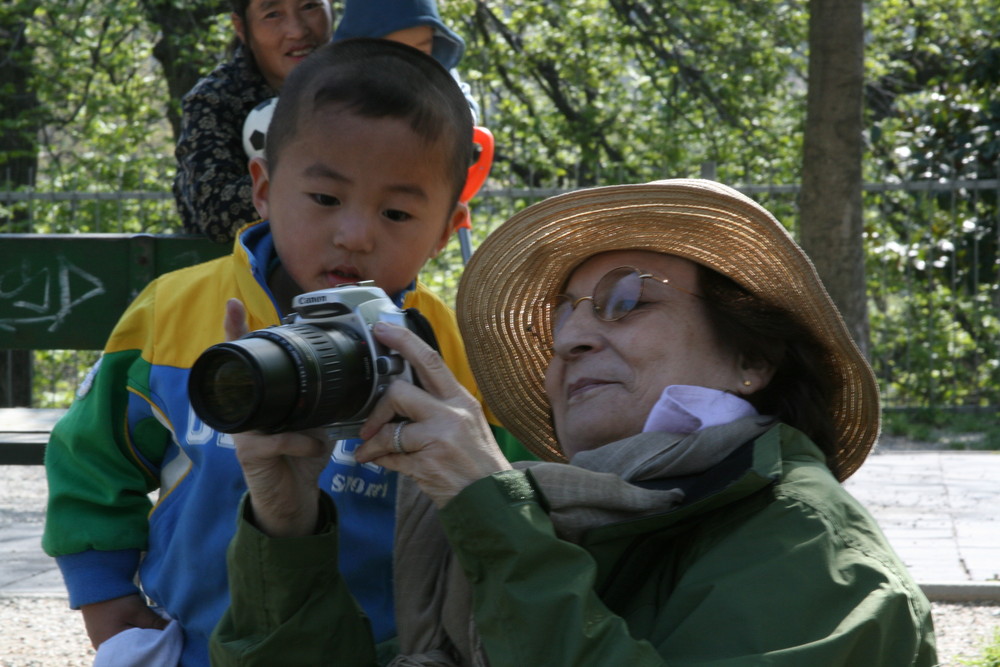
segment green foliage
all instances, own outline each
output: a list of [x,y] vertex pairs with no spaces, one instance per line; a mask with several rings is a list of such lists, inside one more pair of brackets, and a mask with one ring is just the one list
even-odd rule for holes
[[961,664],[973,667],[1000,667],[1000,630],[994,630],[993,638],[990,643],[985,646],[981,656],[970,660],[963,660]]
[[[40,163],[35,188],[44,191],[126,192],[131,191],[165,192],[172,181],[174,168],[171,125],[165,120],[168,109],[177,101],[170,98],[161,68],[153,56],[158,30],[146,20],[145,3],[134,0],[119,2],[91,2],[87,0],[68,0],[57,5],[49,3],[37,6],[26,29],[34,58],[33,88],[40,102],[44,124],[38,140]],[[131,210],[112,200],[103,205],[70,210],[34,210],[35,231],[141,231],[149,228],[150,218],[159,220],[163,229],[176,217],[172,205],[151,212],[149,204],[133,205]],[[220,58],[229,29],[221,14],[207,34],[190,34],[184,44],[190,51],[188,58],[210,65]],[[109,229],[107,221],[116,221],[116,226]],[[183,17],[183,7],[173,9]]]
[[95,363],[101,354],[96,351],[50,350],[42,352],[34,352],[35,370],[33,375],[32,392],[34,399],[34,408],[58,408],[70,406],[85,371]]
[[[497,137],[497,155],[488,189],[515,191],[513,195],[483,193],[473,201],[472,247],[515,211],[561,188],[699,175],[704,162],[715,163],[717,179],[733,184],[794,183],[799,181],[807,65],[807,3],[637,0],[507,0],[450,0],[439,5],[443,17],[469,45],[459,69],[482,104],[482,121]],[[169,189],[174,175],[173,142],[179,99],[196,77],[222,59],[231,34],[225,0],[67,0],[59,4],[11,0],[0,6],[0,44],[7,61],[28,70],[31,84],[17,89],[15,77],[0,78],[0,170],[25,157],[38,160],[34,189],[43,192],[91,192],[109,197],[99,201],[3,202],[0,209],[5,230],[59,231],[171,231],[179,226]],[[866,194],[864,207],[874,364],[888,405],[1000,405],[1000,277],[997,191],[889,191]],[[1000,13],[978,0],[882,0],[866,4],[866,112],[869,146],[864,167],[867,182],[997,178],[1000,145]],[[452,302],[462,266],[457,238],[421,277]],[[788,225],[799,217],[794,194],[753,195]],[[149,198],[118,201],[112,195],[124,192],[149,192]],[[49,383],[37,391],[54,397],[66,391]],[[63,359],[53,360],[55,377],[63,375]],[[16,40],[23,22],[25,42]]]
[[961,410],[925,407],[921,408],[886,409],[883,414],[883,432],[888,435],[904,437],[910,440],[955,450],[1000,450],[1000,424],[996,408],[977,410]]
[[1000,405],[1000,323],[998,319],[996,284],[979,284],[972,290],[940,282],[927,283],[927,278],[914,267],[913,257],[921,251],[908,248],[879,247],[870,263],[869,276],[872,281],[869,315],[877,353],[872,363],[881,380],[887,405]]
[[[1000,101],[996,94],[1000,80],[1000,14],[973,0],[905,2],[895,1],[872,3],[870,17],[873,38],[869,50],[869,76],[868,92],[872,159],[868,161],[868,179],[873,181],[987,179],[997,179],[1000,165]],[[943,195],[935,204],[942,212],[957,211],[962,226],[959,230],[947,229],[947,217],[941,214],[927,230],[899,230],[899,219],[888,221],[903,238],[922,232],[939,241],[946,233],[974,246],[981,257],[996,257],[998,236],[997,191],[986,191],[954,201]],[[1000,282],[997,266],[977,265],[971,282]],[[972,256],[959,253],[942,266],[964,272],[975,264]],[[913,204],[903,201],[902,209]]]
[[519,0],[496,5],[480,1],[447,2],[443,11],[469,42],[462,71],[484,103],[483,119],[498,138],[497,173],[500,179],[534,186],[637,181],[698,174],[703,161],[717,163],[720,179],[732,182],[791,177],[797,170],[799,141],[797,131],[802,121],[805,8],[794,3],[646,2],[582,0],[560,3]]
[[[887,401],[923,405],[996,405],[1000,400],[1000,324],[1000,266],[997,262],[1000,235],[997,190],[929,190],[925,192],[886,192],[866,210],[866,231],[869,241],[869,272],[872,332],[876,332],[874,365],[883,381]],[[885,1],[868,4],[867,109],[871,154],[865,165],[867,181],[882,182],[997,179],[1000,162],[1000,102],[996,95],[1000,78],[1000,15],[974,0]]]

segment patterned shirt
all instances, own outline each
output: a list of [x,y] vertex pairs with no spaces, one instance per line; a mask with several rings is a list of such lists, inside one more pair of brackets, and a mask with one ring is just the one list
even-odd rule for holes
[[182,103],[182,129],[176,148],[177,172],[173,189],[185,232],[202,234],[219,243],[231,243],[239,227],[260,218],[252,204],[251,191],[252,184],[247,165],[248,159],[242,144],[242,129],[247,114],[259,103],[278,94],[268,85],[243,48],[239,47],[231,60],[216,67],[213,72],[199,81],[185,96]]

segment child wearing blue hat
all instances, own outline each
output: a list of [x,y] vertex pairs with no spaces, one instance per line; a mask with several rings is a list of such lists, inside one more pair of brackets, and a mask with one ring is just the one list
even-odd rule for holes
[[474,123],[478,122],[478,106],[472,97],[470,87],[461,80],[456,68],[465,51],[465,41],[444,23],[440,17],[435,0],[347,0],[344,6],[342,17],[334,33],[334,41],[360,37],[388,39],[406,44],[427,53],[448,69],[459,84],[470,105]]

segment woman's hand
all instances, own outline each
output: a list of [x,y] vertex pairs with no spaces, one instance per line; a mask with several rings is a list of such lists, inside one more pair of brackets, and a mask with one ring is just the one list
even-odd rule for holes
[[[305,431],[280,433],[271,435],[250,432],[233,435],[237,454],[249,491],[255,524],[262,532],[275,537],[289,537],[309,535],[315,533],[318,516],[318,477],[329,461],[333,445],[322,428]],[[240,300],[232,299],[227,304],[225,327],[227,341],[232,341],[248,333],[245,309]]]
[[[374,334],[381,343],[399,352],[411,365],[418,376],[422,389],[408,382],[392,382],[363,426],[360,435],[367,442],[354,453],[359,463],[373,462],[413,478],[427,495],[440,507],[470,483],[495,472],[512,468],[496,444],[479,403],[457,380],[437,353],[413,333],[405,328],[379,322],[374,328]],[[396,437],[405,454],[396,453],[395,444]],[[406,420],[402,427],[398,419]]]

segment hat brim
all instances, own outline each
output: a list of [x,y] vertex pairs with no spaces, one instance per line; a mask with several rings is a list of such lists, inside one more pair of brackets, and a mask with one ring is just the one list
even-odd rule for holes
[[683,257],[723,274],[767,302],[781,307],[801,321],[824,347],[834,376],[835,392],[830,406],[835,428],[835,449],[829,464],[841,481],[861,466],[878,437],[880,422],[879,392],[872,368],[857,348],[812,263],[783,226],[763,207],[732,188],[707,180],[679,179],[642,184],[599,187],[559,195],[525,208],[492,232],[475,252],[464,270],[457,297],[458,321],[473,372],[486,401],[501,423],[532,452],[545,460],[565,461],[553,430],[550,405],[543,386],[552,343],[546,305],[559,293],[573,269],[591,256],[608,251],[645,250]]

